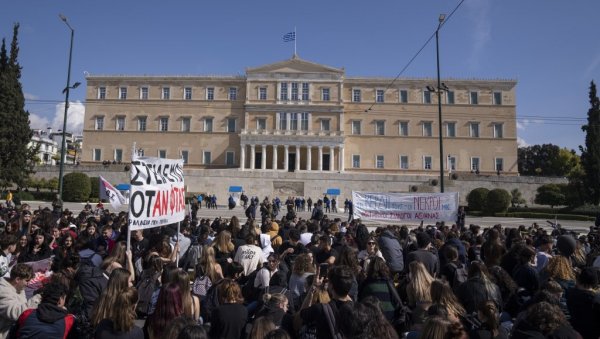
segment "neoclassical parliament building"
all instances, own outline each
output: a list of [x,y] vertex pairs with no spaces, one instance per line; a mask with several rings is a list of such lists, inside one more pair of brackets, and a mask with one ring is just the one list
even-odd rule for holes
[[[183,158],[187,169],[234,169],[242,171],[319,172],[353,172],[367,174],[439,175],[440,161],[437,81],[433,79],[391,78],[347,76],[345,70],[304,60],[295,55],[291,59],[247,69],[244,76],[160,76],[88,75],[82,164],[91,164],[105,161],[130,162],[133,142],[143,155],[170,158]],[[444,167],[447,172],[517,175],[517,142],[515,80],[443,79],[442,103],[443,117],[441,122],[444,148]]]

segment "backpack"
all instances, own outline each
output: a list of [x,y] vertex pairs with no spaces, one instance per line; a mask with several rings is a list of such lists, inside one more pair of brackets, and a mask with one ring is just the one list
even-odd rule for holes
[[315,212],[313,214],[313,219],[320,220],[322,220],[324,216],[323,210],[319,208],[314,209]]
[[202,248],[197,242],[196,244],[190,245],[185,253],[180,260],[179,265],[184,271],[188,271],[189,268],[194,268],[199,259],[201,255]]
[[454,268],[455,272],[453,280],[451,284],[452,287],[455,291],[460,285],[468,280],[468,272],[465,266],[461,264],[460,268],[455,264],[450,262],[450,266]]
[[204,276],[197,277],[194,281],[192,287],[192,293],[202,298],[206,296],[208,291],[212,285],[212,283],[210,279],[207,275],[202,275]]
[[245,282],[241,288],[242,294],[246,302],[257,301],[260,294],[260,289],[255,287],[254,284],[258,273],[260,269],[256,269],[251,273],[245,278],[244,277]]
[[225,279],[221,279],[213,284],[207,291],[206,296],[201,301],[201,316],[205,322],[211,322],[211,317],[214,310],[220,306],[218,295],[218,287]]
[[153,272],[153,270],[144,270],[138,283],[136,287],[138,291],[139,299],[136,307],[136,311],[138,314],[143,316],[148,314],[148,309],[151,303],[152,296],[155,290],[159,288],[159,284],[158,279],[160,275],[160,272]]

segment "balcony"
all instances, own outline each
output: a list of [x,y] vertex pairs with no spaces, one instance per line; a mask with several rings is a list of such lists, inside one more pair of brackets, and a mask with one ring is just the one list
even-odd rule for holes
[[295,144],[312,145],[316,146],[321,145],[338,145],[344,143],[344,131],[322,131],[300,130],[265,130],[257,129],[255,130],[243,129],[240,135],[242,143],[253,144],[281,145],[288,144]]
[[259,135],[290,136],[304,136],[327,137],[343,137],[345,132],[341,131],[323,131],[301,130],[277,130],[255,129],[244,129],[241,131],[241,135]]

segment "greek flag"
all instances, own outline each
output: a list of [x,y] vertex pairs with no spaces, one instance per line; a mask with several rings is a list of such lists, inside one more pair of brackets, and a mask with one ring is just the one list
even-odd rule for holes
[[284,35],[283,36],[283,41],[286,42],[295,41],[296,39],[296,33],[294,32],[290,32]]

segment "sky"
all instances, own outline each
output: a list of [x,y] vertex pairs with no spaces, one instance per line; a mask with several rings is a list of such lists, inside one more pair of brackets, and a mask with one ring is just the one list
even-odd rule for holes
[[516,98],[518,141],[522,146],[549,143],[576,150],[586,142],[581,127],[587,120],[589,83],[600,79],[600,47],[597,22],[600,5],[598,0],[458,0],[306,0],[302,1],[248,0],[203,1],[199,0],[113,0],[95,1],[73,0],[2,0],[0,15],[0,35],[10,44],[14,22],[20,23],[19,40],[19,62],[23,68],[21,80],[32,127],[62,129],[65,99],[62,90],[66,87],[70,31],[58,14],[64,14],[75,31],[71,83],[82,82],[82,86],[71,91],[67,132],[81,132],[85,107],[85,74],[170,75],[244,75],[245,69],[288,59],[293,55],[294,43],[281,41],[283,34],[297,30],[297,54],[305,60],[345,69],[347,76],[364,76],[436,78],[435,40],[431,40],[409,65],[410,61],[437,29],[439,13],[452,14],[440,30],[440,62],[442,78],[517,79]]

